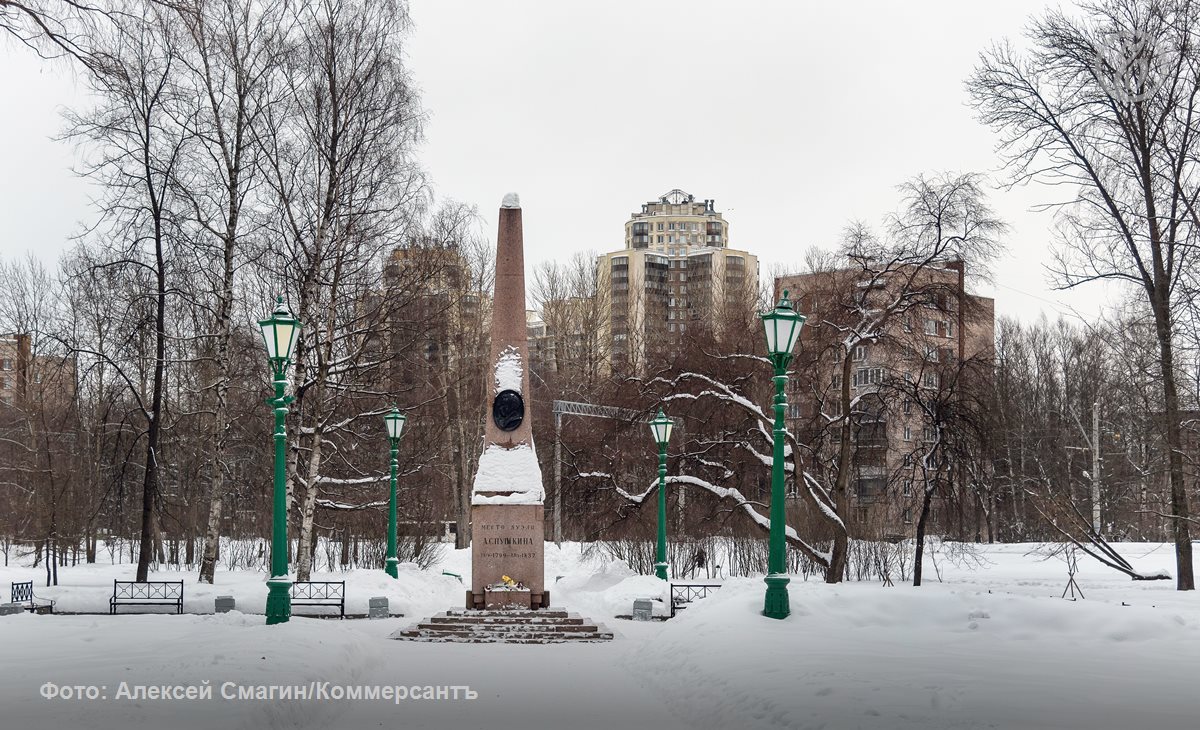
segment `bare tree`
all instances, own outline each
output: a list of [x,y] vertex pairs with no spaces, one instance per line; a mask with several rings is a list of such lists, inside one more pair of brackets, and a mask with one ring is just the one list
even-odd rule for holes
[[373,348],[372,330],[385,320],[390,301],[376,299],[374,306],[362,307],[370,288],[379,282],[383,252],[399,241],[425,202],[425,180],[412,156],[421,132],[421,113],[404,65],[399,41],[409,25],[405,5],[392,1],[325,0],[297,8],[296,33],[278,79],[284,88],[283,101],[268,110],[265,127],[257,139],[264,149],[266,177],[274,195],[278,234],[286,245],[274,265],[278,283],[288,282],[295,295],[294,311],[305,327],[296,346],[295,365],[299,441],[293,445],[288,485],[300,517],[297,576],[306,581],[311,567],[313,517],[321,487],[326,441],[332,432],[350,427],[359,417],[382,414],[382,409],[338,416],[340,401],[355,390],[354,379],[381,368],[385,360],[360,357]]
[[1034,20],[1027,33],[1031,47],[1022,53],[1005,42],[985,53],[967,85],[982,120],[1003,134],[1000,149],[1010,164],[1013,185],[1038,180],[1068,191],[1066,199],[1049,204],[1058,211],[1060,224],[1058,259],[1053,271],[1064,288],[1104,279],[1127,283],[1142,291],[1155,323],[1170,478],[1178,590],[1194,590],[1188,499],[1184,478],[1175,342],[1180,283],[1195,271],[1193,251],[1198,233],[1196,212],[1200,186],[1197,121],[1200,110],[1200,47],[1197,43],[1200,5],[1191,1],[1103,0],[1083,6],[1075,16],[1055,9]]
[[281,8],[243,0],[199,0],[174,7],[186,34],[177,74],[179,84],[190,92],[177,114],[193,141],[175,172],[175,187],[187,213],[187,231],[196,259],[195,273],[205,279],[192,302],[200,314],[198,356],[203,365],[203,388],[211,413],[210,446],[206,471],[211,482],[203,554],[199,573],[201,582],[212,583],[218,555],[223,500],[230,469],[226,460],[230,431],[229,391],[234,364],[231,351],[238,269],[252,258],[247,245],[260,224],[252,210],[260,184],[258,170],[261,148],[253,142],[273,93],[269,80],[278,72],[286,37]]
[[157,6],[129,4],[95,43],[95,73],[88,78],[97,103],[94,108],[69,114],[69,137],[90,143],[91,160],[83,173],[103,183],[104,198],[101,203],[107,234],[102,240],[107,249],[96,266],[122,268],[147,279],[151,342],[149,383],[140,383],[128,374],[122,375],[144,418],[144,454],[141,535],[136,579],[146,581],[158,534],[159,445],[164,423],[167,359],[166,315],[169,298],[178,294],[168,281],[178,230],[178,211],[173,190],[173,178],[190,135],[172,114],[178,91],[174,78],[181,45],[171,19]]
[[88,65],[92,64],[90,37],[98,25],[114,16],[106,3],[75,0],[0,0],[0,33],[7,34],[46,58],[69,56]]
[[[816,349],[809,366],[819,371],[805,380],[815,384],[818,406],[805,439],[811,471],[802,484],[811,501],[837,512],[846,508],[854,462],[853,433],[866,399],[879,395],[867,389],[854,391],[856,353],[867,346],[886,345],[895,348],[910,326],[913,313],[970,309],[973,301],[965,292],[966,265],[977,275],[986,275],[990,263],[997,254],[1006,225],[989,208],[981,179],[977,174],[920,175],[902,185],[903,207],[889,222],[882,237],[859,221],[847,226],[841,251],[843,266],[800,278],[800,310],[808,315],[806,348]],[[849,536],[844,528],[834,531],[828,580],[838,581],[844,573]],[[837,372],[832,379],[832,393],[825,386],[831,382],[823,364],[831,357]],[[816,262],[829,267],[828,257],[817,257]]]

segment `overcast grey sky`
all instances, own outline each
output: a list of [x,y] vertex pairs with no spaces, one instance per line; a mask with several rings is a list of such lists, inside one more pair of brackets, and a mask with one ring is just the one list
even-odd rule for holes
[[[849,219],[877,222],[897,206],[896,184],[921,171],[996,171],[995,136],[974,119],[962,86],[980,51],[995,39],[1018,36],[1027,18],[1046,4],[1032,0],[884,2],[719,1],[579,3],[544,0],[411,0],[415,27],[409,43],[410,64],[430,118],[422,157],[439,194],[479,205],[492,235],[500,199],[509,190],[522,194],[527,264],[581,250],[610,250],[623,246],[623,223],[642,203],[678,186],[700,198],[713,198],[730,223],[731,245],[757,253],[765,268],[798,264],[807,246],[832,246]],[[11,44],[2,47],[0,134],[4,160],[0,184],[0,255],[9,257],[31,251],[51,262],[69,246],[68,237],[90,218],[87,186],[70,173],[74,151],[51,138],[61,129],[60,109],[78,98],[70,71]],[[1029,210],[1054,194],[1043,187],[994,192],[993,204],[1012,227],[1008,252],[996,268],[997,312],[1028,318],[1075,309],[1090,316],[1105,299],[1098,287],[1069,293],[1052,291],[1043,267],[1048,261],[1050,215]]]

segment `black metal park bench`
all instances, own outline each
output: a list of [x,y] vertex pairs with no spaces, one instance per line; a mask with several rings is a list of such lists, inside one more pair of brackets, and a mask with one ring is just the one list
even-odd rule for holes
[[340,618],[345,619],[345,582],[325,582],[297,581],[291,585],[291,600],[293,608],[297,606],[325,606],[338,608]]
[[38,613],[53,613],[55,601],[36,597],[33,590],[33,581],[26,582],[12,582],[11,587],[11,603],[20,604],[28,611]]
[[707,597],[710,593],[720,588],[722,584],[700,583],[671,583],[671,607],[672,615],[678,610],[683,609],[696,600]]
[[183,581],[166,581],[144,582],[114,580],[114,591],[109,603],[110,614],[116,615],[118,607],[131,605],[140,606],[156,605],[175,606],[177,614],[183,614]]

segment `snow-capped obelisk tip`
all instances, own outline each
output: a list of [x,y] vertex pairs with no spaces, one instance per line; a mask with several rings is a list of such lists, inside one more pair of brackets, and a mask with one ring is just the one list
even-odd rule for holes
[[472,487],[472,583],[467,595],[467,608],[497,608],[504,607],[543,608],[549,605],[549,596],[544,587],[543,480],[533,443],[525,304],[522,212],[516,192],[505,195],[499,212],[494,284],[489,387],[483,449]]

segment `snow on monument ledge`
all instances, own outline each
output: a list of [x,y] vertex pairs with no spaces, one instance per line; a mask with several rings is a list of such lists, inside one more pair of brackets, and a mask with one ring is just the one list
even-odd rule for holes
[[540,504],[544,502],[545,494],[542,484],[542,477],[535,450],[528,444],[522,443],[510,449],[495,444],[489,445],[480,457],[479,467],[475,477],[472,501],[472,505],[517,504]]

